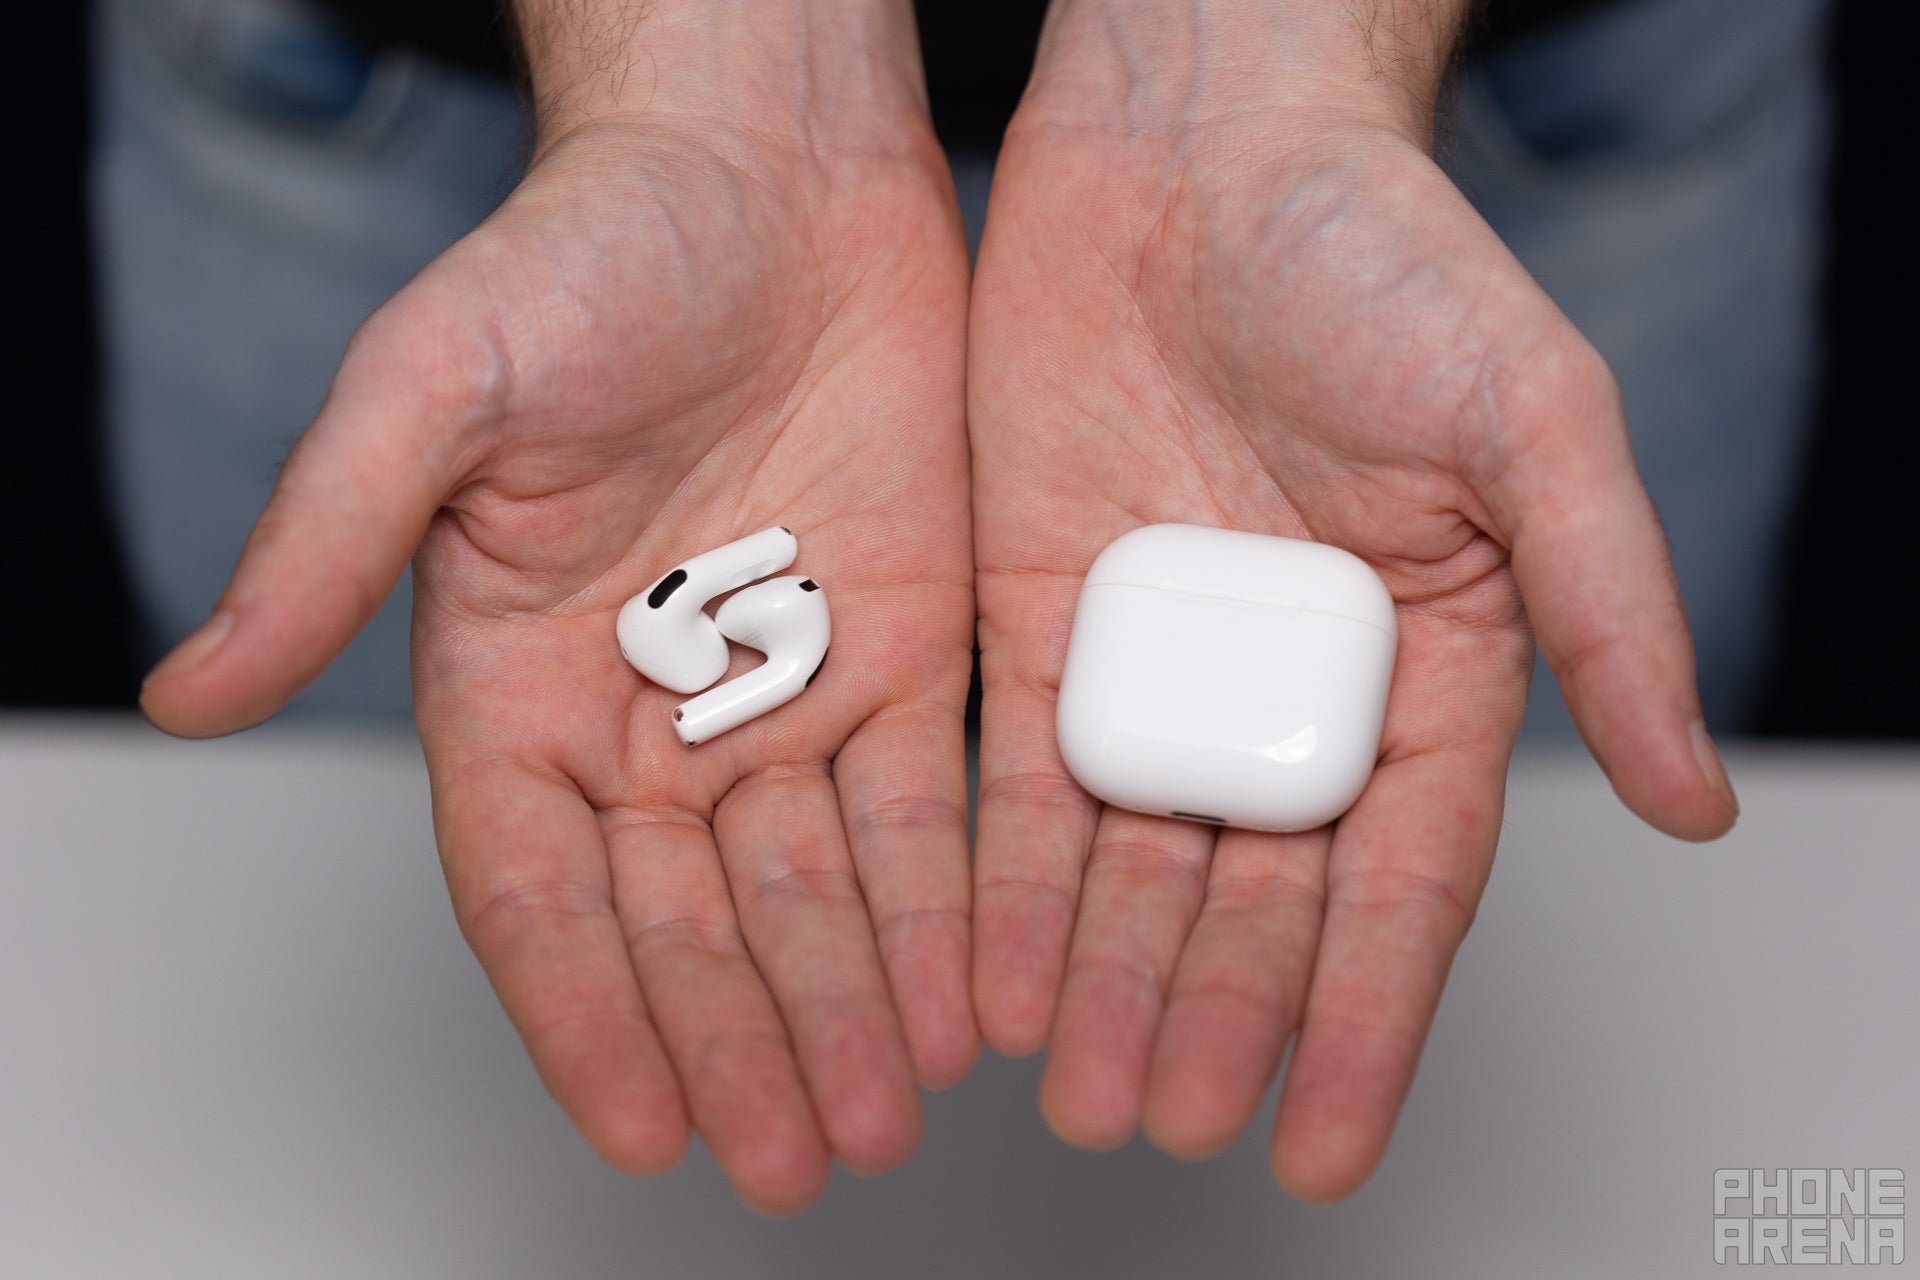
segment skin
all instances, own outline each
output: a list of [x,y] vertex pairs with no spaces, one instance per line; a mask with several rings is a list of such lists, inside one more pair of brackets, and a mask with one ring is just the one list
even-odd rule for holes
[[[670,1167],[697,1131],[751,1205],[790,1212],[821,1193],[832,1161],[874,1172],[904,1160],[920,1134],[917,1089],[959,1079],[985,1037],[1008,1054],[1052,1044],[1042,1109],[1067,1141],[1111,1147],[1139,1126],[1177,1155],[1212,1152],[1241,1131],[1297,1031],[1273,1148],[1281,1182],[1311,1200],[1351,1192],[1384,1150],[1445,976],[1488,874],[1536,629],[1592,747],[1630,807],[1668,832],[1705,839],[1731,824],[1735,802],[1698,721],[1691,652],[1659,529],[1634,472],[1611,376],[1428,160],[1432,102],[1456,4],[1059,2],[1002,161],[973,297],[946,166],[929,128],[909,9],[897,0],[525,0],[518,7],[540,128],[527,179],[497,214],[373,315],[351,343],[325,406],[292,454],[214,616],[150,675],[142,706],[162,729],[200,737],[269,717],[345,646],[414,558],[414,685],[442,858],[458,919],[554,1097],[610,1163],[638,1173]],[[1398,600],[1402,641],[1380,770],[1334,829],[1274,838],[1102,810],[1060,766],[1051,717],[1077,583],[1099,548],[1132,526],[1167,519],[1326,539],[1368,558]],[[831,594],[835,647],[807,698],[690,751],[668,729],[677,695],[647,684],[618,657],[613,620],[624,601],[687,556],[776,523],[800,532],[800,563]],[[986,698],[975,876],[969,879],[961,732],[977,595]]]
[[[719,44],[759,96],[712,97],[702,81],[629,79],[625,97],[576,99],[567,87],[599,82],[536,60],[542,135],[526,181],[493,217],[372,316],[353,340],[322,412],[292,454],[213,620],[151,675],[142,704],[162,728],[195,736],[231,731],[270,715],[344,645],[415,558],[414,681],[439,845],[458,920],[553,1095],[608,1162],[638,1173],[670,1167],[697,1130],[751,1205],[790,1212],[821,1193],[831,1161],[878,1172],[907,1157],[921,1130],[917,1087],[955,1081],[977,1052],[967,988],[969,892],[962,730],[974,630],[962,383],[967,260],[944,161],[927,125],[911,29],[878,5],[859,37],[890,56],[890,68],[762,67],[765,53],[804,45],[800,31],[704,1],[699,13],[662,5],[649,51],[662,65],[697,66]],[[807,697],[693,750],[677,742],[668,716],[682,696],[649,684],[622,660],[613,637],[619,607],[680,559],[777,523],[799,531],[802,571],[829,591],[836,643]],[[577,58],[615,27],[529,36]],[[732,676],[759,661],[737,650]]]
[[[1095,1150],[1120,1145],[1140,1126],[1168,1153],[1197,1158],[1240,1134],[1294,1040],[1271,1148],[1278,1179],[1303,1199],[1332,1201],[1356,1190],[1382,1156],[1445,981],[1489,874],[1537,634],[1589,744],[1627,804],[1663,831],[1700,840],[1730,827],[1736,802],[1700,723],[1690,644],[1661,532],[1635,471],[1611,374],[1430,160],[1431,105],[1451,26],[1437,5],[1376,6],[1376,27],[1316,20],[1309,7],[1162,6],[1110,0],[1057,5],[999,166],[971,309],[970,399],[984,704],[975,906],[975,1001],[985,1039],[1003,1053],[1029,1053],[1050,1041],[1041,1108],[1061,1138]],[[1171,520],[1329,541],[1365,557],[1396,598],[1401,639],[1378,769],[1356,806],[1330,829],[1277,837],[1106,809],[1067,776],[1054,739],[1054,708],[1078,584],[1099,549],[1131,527]]]

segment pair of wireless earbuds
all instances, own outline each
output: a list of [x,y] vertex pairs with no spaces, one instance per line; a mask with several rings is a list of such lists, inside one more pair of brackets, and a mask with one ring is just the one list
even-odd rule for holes
[[[776,526],[706,552],[675,568],[622,606],[615,629],[625,659],[648,679],[676,692],[702,694],[676,707],[671,716],[678,736],[689,746],[701,743],[787,703],[805,689],[823,664],[830,640],[830,620],[824,593],[812,578],[793,576],[759,581],[792,565],[799,550],[794,533]],[[728,640],[765,652],[766,663],[730,681],[709,689],[726,672],[730,659]],[[703,607],[716,597],[741,587],[710,617]]]

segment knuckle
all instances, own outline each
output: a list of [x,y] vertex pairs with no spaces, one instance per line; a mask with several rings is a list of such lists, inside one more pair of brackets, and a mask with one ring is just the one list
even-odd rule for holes
[[891,836],[919,834],[938,836],[966,829],[965,806],[939,797],[915,795],[891,795],[858,805],[848,816],[847,833],[850,840],[857,844]]
[[976,880],[976,896],[985,899],[997,893],[1006,893],[1029,898],[1045,898],[1064,908],[1067,918],[1071,919],[1078,901],[1079,878],[1077,874],[1068,879],[1056,880],[1042,875],[1016,870],[990,870],[980,873]]
[[1157,891],[1171,888],[1198,893],[1204,884],[1208,859],[1206,851],[1182,850],[1149,839],[1122,839],[1097,843],[1092,853],[1090,871]]
[[513,396],[512,364],[505,341],[496,328],[451,292],[424,279],[401,292],[362,321],[349,340],[342,363],[343,375],[370,385],[370,390],[395,404],[406,405],[433,421],[468,424],[503,415]]
[[1620,387],[1609,365],[1593,345],[1570,326],[1532,345],[1517,359],[1490,365],[1491,391],[1502,416],[1524,422],[1540,422],[1566,418],[1570,412],[1584,416],[1619,407]]
[[776,1025],[760,1026],[711,1026],[696,1037],[688,1052],[689,1075],[693,1080],[710,1085],[752,1087],[756,1093],[765,1096],[788,1083],[791,1046],[787,1037]]
[[752,882],[745,895],[748,905],[762,905],[798,898],[817,903],[821,901],[864,903],[864,896],[855,874],[847,867],[787,866]]
[[536,1058],[546,1061],[558,1042],[564,1042],[570,1038],[593,1039],[592,1031],[612,1029],[627,1033],[646,1025],[642,1020],[595,1003],[542,1007],[537,1014],[522,1014],[516,1021],[523,1039]]
[[992,805],[1013,805],[1066,810],[1088,816],[1097,815],[1097,804],[1088,793],[1064,773],[1039,770],[998,775],[982,779],[979,800],[982,809]]
[[630,954],[638,958],[663,951],[690,950],[712,955],[732,957],[745,955],[745,946],[737,927],[733,921],[687,915],[645,920],[624,931],[624,940]]
[[611,897],[605,886],[569,878],[545,878],[509,882],[486,893],[460,917],[464,933],[477,944],[492,934],[510,934],[540,927],[541,922],[558,918],[574,918],[613,915]]
[[1510,469],[1545,449],[1557,456],[1567,442],[1566,431],[1591,430],[1592,424],[1623,422],[1619,384],[1600,352],[1568,323],[1518,349],[1488,352],[1481,361],[1464,404],[1467,418],[1479,429],[1460,432],[1460,469],[1482,486],[1495,486]]
[[[958,936],[965,947],[973,915],[963,906],[905,906],[888,912],[877,912],[874,918],[874,939],[883,965],[896,965],[906,956],[938,953],[925,951],[921,941],[947,928],[948,936]],[[934,949],[942,945],[936,935],[930,942]]]
[[1217,876],[1208,885],[1208,910],[1221,914],[1270,916],[1277,907],[1296,907],[1317,918],[1325,911],[1326,891],[1320,879],[1304,880],[1297,874],[1280,871],[1240,872],[1230,876]]
[[1163,1000],[1171,985],[1171,975],[1164,966],[1157,964],[1149,957],[1138,954],[1102,951],[1098,953],[1075,955],[1070,959],[1065,972],[1065,986],[1089,985],[1103,989],[1134,992],[1150,991]]
[[883,955],[891,955],[907,941],[901,936],[919,933],[928,926],[957,925],[964,935],[970,920],[970,914],[964,907],[955,905],[921,905],[910,907],[901,907],[879,913],[875,922],[876,938]]
[[1253,1014],[1262,1022],[1272,1022],[1274,1012],[1283,1008],[1287,1002],[1274,981],[1251,969],[1235,967],[1210,969],[1191,978],[1177,980],[1173,998],[1179,1001],[1234,1006]]
[[1330,903],[1340,909],[1414,916],[1438,923],[1447,940],[1457,945],[1470,929],[1477,912],[1478,894],[1450,879],[1409,868],[1379,865],[1351,869],[1333,876],[1329,888]]

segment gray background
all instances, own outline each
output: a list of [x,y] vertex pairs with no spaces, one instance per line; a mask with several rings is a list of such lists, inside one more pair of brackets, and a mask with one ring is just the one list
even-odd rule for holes
[[1137,1143],[1109,1157],[1074,1153],[1048,1136],[1033,1106],[1038,1063],[989,1059],[955,1090],[930,1098],[926,1143],[904,1171],[873,1181],[840,1174],[822,1204],[796,1220],[768,1221],[740,1207],[701,1151],[670,1176],[639,1182],[602,1168],[548,1100],[454,927],[435,864],[418,746],[401,734],[273,728],[216,744],[172,743],[133,721],[0,719],[0,1276],[367,1277],[1726,1276],[1711,1263],[1712,1173],[1718,1167],[1898,1166],[1920,1174],[1919,1026],[1912,978],[1920,955],[1920,752],[1732,751],[1745,811],[1735,835],[1711,847],[1684,847],[1637,826],[1583,758],[1538,756],[1517,767],[1500,865],[1446,1000],[1393,1150],[1372,1184],[1342,1207],[1314,1210],[1279,1194],[1265,1166],[1265,1122],[1223,1158],[1185,1166]]

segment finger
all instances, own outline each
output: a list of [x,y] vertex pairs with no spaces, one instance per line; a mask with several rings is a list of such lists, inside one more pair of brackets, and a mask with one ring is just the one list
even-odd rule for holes
[[714,838],[703,822],[685,815],[618,813],[604,817],[617,904],[631,959],[684,1089],[693,1123],[743,1199],[766,1212],[791,1213],[808,1205],[824,1191],[830,1173],[827,1152],[786,1027],[742,936]]
[[456,917],[551,1094],[606,1161],[627,1172],[652,1173],[672,1166],[686,1148],[687,1124],[677,1079],[654,1028],[614,912],[603,839],[592,810],[571,784],[505,763],[488,763],[434,771],[434,821]]
[[877,950],[868,911],[852,863],[832,782],[821,769],[799,767],[765,770],[736,784],[717,809],[715,828],[745,939],[790,1032],[809,1092],[831,1149],[855,1171],[870,1172],[894,1167],[909,1155],[920,1137],[921,1118],[913,1071]]
[[1514,573],[1544,655],[1586,741],[1624,802],[1644,819],[1667,833],[1687,839],[1710,839],[1729,830],[1738,812],[1731,786],[1702,719],[1691,638],[1662,529],[1633,463],[1617,386],[1599,357],[1576,334],[1551,353],[1534,352],[1525,376],[1512,378],[1492,397],[1502,435],[1516,442],[1498,472],[1483,478],[1492,516],[1512,551]]
[[1102,817],[1092,847],[1041,1090],[1041,1110],[1056,1133],[1069,1144],[1108,1150],[1127,1141],[1138,1123],[1154,1040],[1175,966],[1200,907],[1216,830],[1201,824],[1110,809]]
[[918,1079],[929,1087],[946,1087],[964,1075],[977,1055],[978,1043],[969,988],[969,908],[970,892],[962,709],[905,707],[873,717],[854,734],[836,758],[833,774],[851,853],[865,897],[875,937]]
[[1218,1152],[1236,1139],[1254,1113],[1277,1070],[1286,1042],[1298,1026],[1320,937],[1330,830],[1280,836],[1233,830],[1222,832],[1212,859],[1203,907],[1179,961],[1154,1049],[1142,1122],[1149,1137],[1167,1153],[1192,1159]]
[[268,718],[317,676],[374,614],[391,590],[457,475],[457,425],[467,393],[448,386],[460,360],[449,351],[422,352],[425,337],[397,300],[367,322],[350,347],[319,415],[293,449],[212,616],[154,669],[141,692],[142,707],[155,724],[172,733],[199,738],[234,731]]
[[978,816],[974,874],[974,1001],[982,1036],[1001,1054],[1028,1055],[1045,1043],[1053,1018],[1079,898],[1082,873],[1091,847],[1100,807],[1068,774],[1055,742],[1053,693],[1015,677],[990,648],[983,648],[985,687],[982,714]]
[[1404,1101],[1453,956],[1467,932],[1490,870],[1503,802],[1507,734],[1496,745],[1447,747],[1390,761],[1379,768],[1359,801],[1335,827],[1329,863],[1324,924],[1298,1042],[1283,1085],[1272,1150],[1275,1172],[1286,1189],[1311,1202],[1333,1201],[1353,1192],[1377,1166]]

